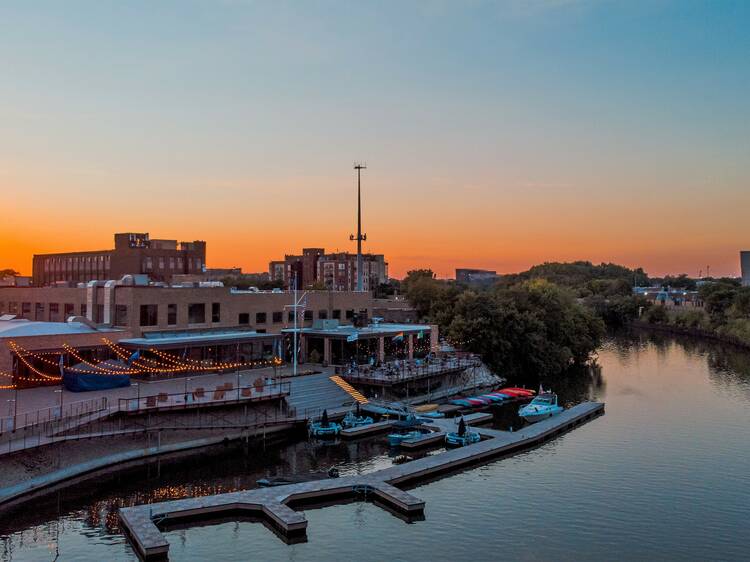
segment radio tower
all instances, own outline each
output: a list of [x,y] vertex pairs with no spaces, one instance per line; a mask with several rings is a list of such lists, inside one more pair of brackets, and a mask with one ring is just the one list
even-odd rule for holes
[[367,240],[366,234],[362,234],[361,221],[361,170],[366,168],[366,164],[355,162],[354,169],[357,170],[358,192],[357,221],[357,235],[350,235],[350,240],[357,240],[357,291],[363,291],[363,267],[362,246],[362,242]]

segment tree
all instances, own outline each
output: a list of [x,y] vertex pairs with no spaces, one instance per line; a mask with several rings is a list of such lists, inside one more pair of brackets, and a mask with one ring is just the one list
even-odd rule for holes
[[10,268],[5,268],[7,269],[0,269],[0,278],[9,277],[15,277],[20,275],[20,273],[19,272],[15,270]]

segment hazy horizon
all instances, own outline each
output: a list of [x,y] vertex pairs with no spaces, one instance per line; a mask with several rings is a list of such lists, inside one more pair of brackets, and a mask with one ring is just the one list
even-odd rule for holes
[[368,162],[363,177],[365,251],[385,254],[393,278],[413,268],[431,268],[442,277],[452,277],[456,266],[515,272],[546,261],[590,260],[643,268],[653,276],[711,270],[713,276],[739,275],[739,250],[750,249],[747,212],[750,207],[750,2],[518,0],[499,2],[262,3],[240,0],[188,0],[153,3],[141,1],[10,2],[0,5],[0,123],[0,185],[6,201],[0,223],[0,265],[31,274],[31,254],[112,248],[114,232],[150,232],[153,238],[206,239],[208,267],[240,266],[247,272],[266,271],[269,261],[308,247],[356,251],[348,237],[356,228],[356,181],[352,161]]

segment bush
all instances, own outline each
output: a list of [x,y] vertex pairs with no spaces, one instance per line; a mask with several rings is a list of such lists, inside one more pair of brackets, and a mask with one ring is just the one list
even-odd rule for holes
[[646,314],[645,317],[648,323],[653,324],[669,324],[669,315],[667,311],[665,306],[661,305],[657,305],[651,307]]

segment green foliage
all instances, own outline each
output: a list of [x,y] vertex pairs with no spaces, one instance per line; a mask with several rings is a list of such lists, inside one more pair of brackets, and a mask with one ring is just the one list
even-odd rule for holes
[[[522,281],[542,278],[561,286],[579,289],[586,287],[589,282],[597,280],[624,281],[629,288],[634,285],[643,286],[649,284],[649,278],[641,267],[634,270],[620,265],[609,263],[603,263],[595,265],[587,261],[578,261],[567,263],[550,262],[534,266],[527,271],[511,276],[502,277],[507,283],[512,284]],[[597,293],[590,288],[592,293]]]
[[649,323],[654,324],[669,324],[669,316],[665,306],[659,305],[655,305],[650,308],[646,314],[645,318]]
[[222,278],[222,281],[226,287],[235,287],[241,290],[246,290],[251,287],[255,287],[261,290],[270,290],[274,288],[283,288],[283,281],[279,280],[272,280],[264,279],[259,276],[244,275],[242,276],[229,276]]
[[560,373],[572,364],[584,363],[599,344],[604,332],[603,322],[589,310],[576,302],[568,291],[542,280],[537,280],[509,288],[497,287],[491,290],[476,292],[468,289],[455,295],[455,299],[447,298],[438,307],[431,319],[440,324],[450,341],[464,349],[481,355],[490,368],[511,377],[542,374],[546,375]]
[[20,273],[19,272],[15,270],[10,268],[5,268],[7,269],[0,269],[0,278],[9,277],[14,277],[20,275]]
[[710,330],[710,319],[704,310],[693,308],[685,308],[685,309],[673,311],[671,322],[676,326],[682,328],[701,330]]
[[652,306],[651,302],[641,296],[629,294],[627,296],[623,295],[618,295],[607,297],[600,295],[593,295],[584,299],[584,303],[589,307],[609,326],[615,327],[624,325],[638,318],[640,309],[646,311]]

